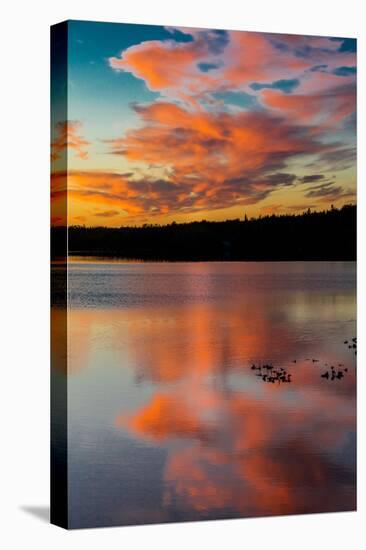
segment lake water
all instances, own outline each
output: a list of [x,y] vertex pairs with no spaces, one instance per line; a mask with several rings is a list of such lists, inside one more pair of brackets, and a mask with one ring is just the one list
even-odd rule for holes
[[[69,508],[70,527],[83,527],[354,510],[356,505],[356,359],[351,339],[356,336],[356,267],[354,263],[328,262],[239,263],[139,263],[73,258],[69,266],[68,370]],[[251,364],[284,368],[291,381],[268,381],[261,376],[268,371],[251,369]],[[328,379],[320,375],[331,372],[331,366],[343,372],[342,378]]]

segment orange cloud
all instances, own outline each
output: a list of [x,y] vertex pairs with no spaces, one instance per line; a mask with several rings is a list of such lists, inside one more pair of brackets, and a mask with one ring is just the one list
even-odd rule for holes
[[[329,73],[338,66],[355,64],[355,52],[339,52],[339,42],[323,37],[288,35],[276,35],[264,33],[176,28],[180,32],[191,37],[190,41],[180,42],[172,39],[148,41],[132,46],[121,52],[120,57],[110,57],[109,62],[113,69],[126,71],[143,80],[151,90],[160,92],[167,97],[180,99],[199,108],[199,99],[213,99],[212,92],[219,90],[248,90],[252,82],[266,82],[281,79],[304,78],[312,90],[316,89],[316,80],[320,75],[311,69],[320,64],[327,67]],[[199,69],[206,66],[209,70]]]
[[283,172],[288,161],[302,155],[319,153],[324,147],[306,132],[303,127],[290,124],[284,119],[264,112],[214,113],[187,110],[175,104],[164,102],[157,102],[150,105],[134,107],[144,122],[144,126],[128,131],[123,138],[109,141],[113,154],[124,156],[128,161],[145,163],[147,173],[150,166],[164,165],[169,176],[165,184],[151,185],[149,195],[153,203],[166,205],[171,211],[184,210],[189,211],[227,207],[237,204],[255,204],[281,186],[290,186],[295,177]]
[[[112,69],[131,73],[145,82],[149,89],[160,93],[161,97],[151,105],[135,105],[134,109],[140,118],[141,125],[127,130],[121,138],[107,140],[111,154],[124,157],[131,167],[129,175],[92,171],[69,173],[68,188],[74,223],[81,216],[103,218],[102,212],[119,212],[122,217],[109,215],[110,224],[181,220],[204,215],[220,216],[229,208],[232,212],[244,205],[256,205],[281,188],[289,189],[295,184],[297,168],[304,164],[305,155],[313,155],[311,161],[326,170],[341,169],[336,155],[345,145],[335,141],[334,131],[346,125],[355,109],[355,75],[353,69],[356,61],[354,52],[341,47],[343,41],[320,37],[278,35],[261,33],[193,29],[171,29],[172,37],[164,40],[150,40],[127,48],[108,61]],[[77,120],[58,125],[59,134],[53,142],[52,155],[55,160],[69,146],[79,158],[87,158],[87,141],[79,135],[81,126]],[[225,99],[225,93],[243,94],[247,98],[241,106]],[[176,31],[190,36],[186,41],[177,41]],[[277,202],[289,206],[282,193]],[[314,202],[327,202],[324,196]],[[331,129],[333,144],[329,139]]]
[[108,60],[112,68],[131,72],[136,76],[145,80],[151,90],[159,90],[162,88],[176,87],[177,81],[187,76],[188,69],[192,69],[193,63],[203,56],[202,46],[194,42],[186,44],[178,43],[172,40],[162,42],[160,41],[148,41],[138,45],[132,46],[123,52],[120,57],[113,57]]
[[57,122],[55,129],[56,136],[51,143],[51,160],[54,161],[60,159],[63,152],[68,148],[72,149],[77,157],[83,159],[88,159],[88,154],[87,147],[91,143],[79,135],[79,132],[82,126],[81,122],[76,120],[65,120],[67,121]]
[[143,79],[150,90],[155,91],[162,91],[167,94],[181,99],[186,102],[198,106],[196,97],[218,84],[217,77],[202,72],[199,68],[199,62],[211,57],[215,51],[213,45],[217,44],[218,37],[214,34],[219,31],[198,31],[193,41],[183,42],[178,42],[172,39],[161,41],[156,40],[143,42],[137,45],[132,46],[121,52],[120,57],[109,57],[109,63],[112,68],[119,71],[123,70],[131,73],[138,78]]
[[288,78],[297,74],[310,66],[311,62],[307,59],[295,57],[291,51],[284,52],[276,48],[271,40],[271,36],[264,33],[236,32],[231,32],[231,44],[227,54],[226,67],[223,71],[223,78],[230,83],[230,89],[249,85],[253,81],[265,81],[277,79],[279,74],[284,75]]
[[[146,106],[137,106],[136,109],[145,123],[145,127],[128,131],[125,137],[111,142],[115,153],[125,155],[128,159],[157,164],[163,162],[162,151],[164,151],[165,163],[174,167],[174,173],[191,168],[198,178],[204,173],[222,181],[225,173],[232,177],[245,174],[248,170],[262,168],[268,171],[274,159],[279,158],[279,166],[283,166],[283,160],[295,155],[305,153],[313,153],[319,149],[320,144],[307,137],[302,128],[291,125],[284,120],[267,113],[257,112],[244,112],[235,114],[221,113],[191,112],[173,104],[160,102]],[[270,131],[272,140],[267,139]]]
[[306,94],[296,94],[286,95],[278,91],[268,89],[262,91],[262,95],[265,105],[282,113],[299,123],[311,125],[312,124],[319,124],[318,132],[323,131],[328,127],[334,126],[343,119],[353,113],[355,109],[356,91],[354,85],[347,85],[328,88],[321,92],[310,93]]
[[[272,386],[266,398],[256,399],[246,393],[237,392],[227,397],[214,389],[200,387],[191,397],[198,406],[196,410],[188,405],[188,398],[174,392],[163,395],[157,394],[149,404],[127,421],[125,415],[116,420],[119,427],[127,427],[138,437],[151,438],[157,442],[164,440],[169,452],[164,473],[164,503],[168,505],[178,500],[181,505],[202,514],[237,514],[242,516],[282,514],[329,511],[354,508],[354,495],[353,491],[344,492],[338,481],[340,476],[352,487],[353,476],[346,467],[330,465],[324,450],[342,448],[354,423],[354,409],[348,414],[343,413],[341,422],[333,423],[334,410],[343,410],[349,406],[346,398],[332,396],[316,399],[317,392],[309,387],[303,397],[299,391],[297,412],[287,406]],[[191,440],[189,445],[177,452],[172,442],[176,438]],[[298,433],[308,430],[311,425],[312,440],[300,440]],[[314,401],[310,409],[306,404],[312,392]],[[194,390],[192,386],[184,392],[188,396]],[[210,399],[200,399],[206,393],[210,393]],[[211,422],[204,417],[218,419],[218,423]],[[205,407],[204,402],[210,403],[210,408]]]
[[[103,218],[121,215],[115,219],[116,223],[143,222],[163,216],[173,216],[229,208],[234,206],[258,204],[278,189],[289,189],[296,184],[296,174],[285,171],[289,162],[297,162],[307,154],[332,164],[345,156],[341,144],[323,145],[314,134],[314,129],[302,124],[290,124],[285,117],[264,112],[216,113],[189,110],[175,104],[166,102],[156,102],[150,105],[134,106],[143,123],[140,127],[129,131],[121,138],[107,141],[113,155],[122,155],[131,163],[139,165],[139,172],[113,172],[93,170],[70,170],[67,175],[62,170],[52,174],[52,198],[60,200],[65,196],[67,183],[70,223],[77,223],[80,216]],[[285,96],[272,90],[266,90],[265,97],[273,101],[272,108],[295,109],[299,102],[306,118],[309,105],[300,101],[298,96]],[[339,98],[345,98],[341,94],[334,97],[341,113]],[[161,177],[152,176],[154,168],[161,171]],[[333,188],[339,198],[346,196]],[[324,193],[318,200],[322,202],[327,200]],[[86,211],[88,205],[94,209]],[[304,194],[309,190],[304,186]]]
[[[190,29],[178,29],[179,31],[192,36],[193,40],[185,42],[178,42],[172,39],[160,41],[148,41],[132,46],[121,52],[120,57],[110,57],[109,62],[113,69],[126,71],[143,80],[151,90],[160,92],[171,97],[179,98],[198,107],[197,99],[218,89],[230,89],[247,85],[253,80],[272,78],[278,68],[285,69],[299,70],[309,66],[309,61],[291,58],[291,55],[285,55],[272,45],[268,35],[260,33]],[[200,65],[203,61],[213,68],[208,72],[200,71]]]
[[[67,194],[69,206],[69,222],[74,224],[73,219],[79,217],[76,213],[76,205],[77,201],[81,202],[84,206],[99,207],[99,218],[102,214],[104,217],[118,214],[133,215],[139,214],[144,212],[144,201],[141,197],[141,192],[128,182],[128,175],[110,172],[100,171],[85,171],[69,170],[68,172],[60,171],[54,172],[51,177],[51,199],[55,201],[59,200]],[[109,207],[118,207],[118,211]],[[98,215],[98,211],[94,211],[94,215]]]
[[136,415],[126,420],[124,414],[116,419],[116,425],[121,427],[125,425],[135,432],[152,438],[158,441],[168,437],[191,438],[193,437],[202,440],[207,440],[212,438],[212,430],[208,427],[203,426],[186,404],[179,399],[179,395],[157,394],[149,405],[143,409]]

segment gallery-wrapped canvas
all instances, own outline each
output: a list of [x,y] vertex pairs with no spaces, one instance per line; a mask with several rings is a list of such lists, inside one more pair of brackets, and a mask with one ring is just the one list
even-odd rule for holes
[[76,21],[67,21],[51,27],[51,212],[52,365],[51,370],[51,522],[66,528],[77,528],[345,511],[356,510],[356,39],[348,38]]

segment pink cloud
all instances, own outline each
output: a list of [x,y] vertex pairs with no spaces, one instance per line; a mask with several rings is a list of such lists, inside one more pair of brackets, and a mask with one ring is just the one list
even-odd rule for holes
[[264,104],[274,110],[282,113],[292,120],[304,124],[320,124],[319,129],[323,130],[327,127],[334,126],[346,117],[353,113],[355,109],[356,99],[356,91],[354,85],[338,85],[308,94],[304,93],[286,95],[279,91],[266,89],[262,91],[262,97]]
[[[351,52],[339,52],[339,42],[322,37],[283,35],[249,32],[227,31],[225,35],[214,34],[224,31],[179,28],[180,32],[191,35],[193,40],[186,42],[178,42],[172,39],[148,41],[132,46],[121,52],[120,56],[110,58],[109,63],[113,69],[126,71],[143,80],[149,88],[171,99],[179,99],[196,108],[202,108],[202,101],[209,103],[213,101],[212,93],[218,90],[244,90],[253,92],[249,85],[254,82],[271,82],[280,79],[299,79],[303,94],[321,91],[322,86],[339,85],[339,77],[333,75],[332,71],[337,67],[355,65],[355,54]],[[311,69],[320,64],[327,67],[327,74],[316,72]],[[201,62],[211,65],[212,70],[203,73],[198,67]],[[216,45],[220,39],[222,47]],[[224,40],[219,36],[226,36]]]

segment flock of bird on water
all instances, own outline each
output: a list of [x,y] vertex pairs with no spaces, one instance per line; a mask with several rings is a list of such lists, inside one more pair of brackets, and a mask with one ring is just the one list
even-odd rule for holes
[[[292,374],[287,372],[287,370],[282,367],[275,367],[271,364],[266,363],[261,365],[252,364],[250,368],[253,371],[257,371],[256,376],[260,378],[263,382],[270,383],[276,383],[280,384],[292,382]],[[332,365],[324,372],[320,376],[325,379],[332,381],[342,379],[348,371],[348,368],[341,363],[339,363],[336,368]],[[345,339],[344,344],[357,355],[357,338],[355,337],[349,341]],[[308,358],[307,361],[312,361],[312,364],[319,363],[319,359],[312,359]],[[291,362],[297,363],[296,358]],[[324,367],[328,367],[328,363],[325,363]]]

